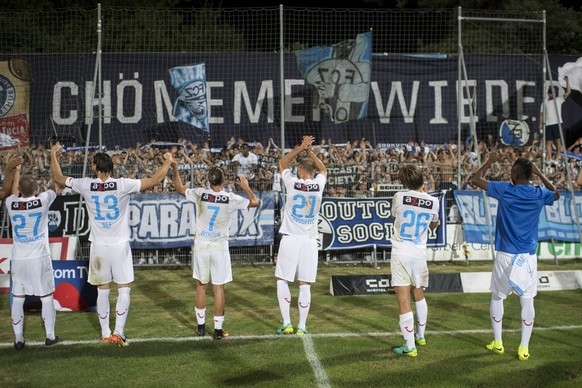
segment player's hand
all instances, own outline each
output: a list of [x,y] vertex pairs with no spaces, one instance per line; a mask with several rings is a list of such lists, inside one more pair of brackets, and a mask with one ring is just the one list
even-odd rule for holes
[[238,176],[235,180],[235,181],[240,187],[244,189],[248,189],[249,188],[249,184],[247,178],[244,176]]
[[303,139],[301,146],[302,149],[306,151],[310,149],[314,141],[315,140],[313,136],[304,136]]
[[175,162],[173,158],[171,153],[170,152],[166,152],[164,155],[164,161],[170,163],[170,164]]
[[494,163],[498,161],[500,158],[499,152],[497,150],[493,150],[489,153],[488,160],[490,163]]
[[18,155],[11,155],[8,160],[7,169],[10,171],[18,167],[24,162],[24,158],[22,156]]
[[56,143],[51,149],[51,154],[53,154],[57,157],[61,156],[62,152],[62,146],[58,143]]
[[542,176],[543,173],[541,171],[535,163],[532,163],[532,172],[533,174],[538,176]]

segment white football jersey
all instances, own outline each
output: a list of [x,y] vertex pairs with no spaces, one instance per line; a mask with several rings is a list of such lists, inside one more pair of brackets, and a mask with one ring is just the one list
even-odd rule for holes
[[[564,100],[563,96],[559,96],[555,98],[555,101],[546,99],[545,103],[547,108],[545,113],[546,115],[545,120],[547,126],[551,125],[555,125],[562,122],[561,113],[561,107],[565,100]],[[544,104],[542,103],[540,107],[540,112],[544,112]],[[555,106],[555,105],[557,105],[557,111]]]
[[130,241],[129,212],[129,208],[130,194],[139,193],[141,188],[141,181],[137,179],[118,178],[120,179],[109,178],[104,182],[96,178],[68,178],[66,183],[73,191],[82,195],[86,203],[86,207],[89,214],[89,222],[91,230],[89,240],[104,245],[116,245]]
[[412,190],[399,192],[394,195],[392,203],[392,216],[394,217],[393,232],[391,239],[394,254],[394,249],[399,250],[398,254],[406,254],[411,256],[422,255],[426,255],[426,244],[428,237],[429,223],[439,220],[439,200],[426,193]]
[[225,191],[215,192],[214,190],[205,188],[186,189],[185,198],[195,204],[196,211],[195,250],[208,249],[215,249],[217,250],[228,249],[229,232],[232,214],[236,211],[248,208],[250,200],[234,193]]
[[245,176],[250,179],[250,178],[254,177],[253,165],[258,163],[258,158],[255,153],[250,152],[246,158],[241,152],[235,155],[232,160],[233,162],[238,161],[240,165],[238,172],[238,176]]
[[318,174],[314,179],[303,180],[292,174],[290,169],[285,169],[282,173],[282,177],[286,190],[286,199],[282,217],[282,223],[280,229],[280,233],[289,235],[302,236],[315,239],[318,237],[318,217],[326,181],[326,176],[322,174]]
[[48,190],[36,196],[25,198],[20,198],[15,195],[9,196],[6,200],[6,205],[11,221],[13,236],[13,241],[12,260],[35,258],[46,256],[50,256],[49,241],[48,218],[48,214],[50,206],[56,197],[56,193],[52,190]]

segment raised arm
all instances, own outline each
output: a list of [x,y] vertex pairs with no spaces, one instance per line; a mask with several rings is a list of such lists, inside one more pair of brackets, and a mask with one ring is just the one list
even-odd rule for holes
[[[189,158],[188,154],[183,147],[180,147],[178,152],[184,157],[185,162],[191,165],[194,164],[194,163],[190,157]],[[172,153],[174,154],[174,150]]]
[[571,90],[568,76],[565,76],[564,79],[566,83],[566,88],[565,92],[563,96],[564,100],[568,98],[571,93]]
[[363,162],[367,162],[368,155],[367,152],[367,144],[365,138],[362,138],[361,142],[360,143],[360,147],[361,151],[362,159]]
[[60,144],[55,144],[51,149],[51,170],[53,174],[53,178],[55,182],[61,186],[65,186],[66,184],[67,177],[63,175],[58,158],[60,157],[62,152],[62,148]]
[[19,166],[16,166],[11,189],[11,194],[14,195],[18,196],[19,194],[19,185],[21,169],[22,165],[17,165]]
[[14,179],[16,172],[16,168],[22,164],[24,160],[22,156],[13,155],[8,158],[4,181],[2,186],[2,190],[0,192],[0,200],[4,200],[6,198],[11,194],[12,190],[12,186],[15,179]]
[[493,163],[499,160],[499,155],[497,151],[494,151],[490,153],[488,158],[477,171],[476,171],[471,180],[471,183],[475,186],[479,187],[483,190],[487,190],[489,182],[483,178],[485,173]]
[[[535,163],[532,163],[532,170],[533,174],[538,176],[539,177],[546,188],[554,193],[554,200],[557,201],[560,197],[559,193],[556,188],[545,176]],[[580,177],[579,175],[578,179],[578,181]]]
[[297,146],[292,150],[281,158],[279,162],[279,168],[281,172],[290,167],[291,163],[297,156],[301,152],[309,150],[314,139],[312,136],[304,136],[301,144]]
[[309,158],[313,161],[316,169],[319,173],[327,177],[328,172],[326,167],[322,160],[318,158],[311,148],[309,148],[308,153]]
[[248,207],[257,207],[261,204],[259,200],[256,196],[254,192],[250,189],[247,178],[243,176],[239,176],[238,178],[237,176],[237,182],[238,184],[243,190],[247,195],[250,201]]
[[172,163],[173,175],[173,180],[176,192],[181,195],[185,195],[186,191],[186,188],[183,183],[178,169],[178,165],[176,162]]
[[174,162],[174,160],[170,152],[166,152],[164,155],[164,161],[163,165],[159,169],[155,171],[153,177],[145,178],[141,179],[141,191],[144,191],[153,187],[161,183],[161,182],[166,175],[169,168]]

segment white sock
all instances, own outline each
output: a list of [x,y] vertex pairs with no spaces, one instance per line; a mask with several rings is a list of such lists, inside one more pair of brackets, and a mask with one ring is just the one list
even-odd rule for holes
[[53,340],[55,339],[55,335],[56,311],[54,305],[54,299],[52,294],[41,298],[42,306],[42,316],[44,323],[46,335],[46,338]]
[[24,307],[25,297],[17,297],[13,296],[12,303],[11,313],[14,333],[15,335],[15,342],[24,342],[23,330],[24,328]]
[[495,295],[492,295],[490,305],[490,316],[493,333],[495,341],[502,341],[502,320],[504,313],[504,300]]
[[399,323],[402,334],[406,342],[407,347],[410,349],[415,347],[414,336],[414,317],[412,311],[404,314],[399,315]]
[[417,324],[416,333],[416,337],[421,338],[425,337],[425,332],[427,321],[428,312],[428,308],[425,297],[420,301],[415,302],[416,318]]
[[109,325],[109,320],[110,304],[109,299],[110,289],[102,289],[98,288],[97,305],[97,310],[100,324],[102,332],[102,337],[110,337],[111,333]]
[[224,320],[224,316],[214,316],[214,329],[217,330],[221,330],[223,326]]
[[128,314],[130,303],[130,287],[122,287],[118,289],[118,297],[116,305],[116,315],[115,332],[119,333],[125,339],[124,329],[126,322]]
[[291,295],[287,280],[277,280],[277,294],[279,305],[283,320],[283,324],[286,325],[291,323],[290,314]]
[[532,334],[535,315],[535,311],[533,298],[526,298],[520,297],[521,307],[522,307],[521,312],[522,326],[521,337],[521,341],[520,346],[528,347],[530,339]]
[[199,325],[205,324],[205,318],[206,308],[200,309],[196,307],[195,308],[195,312],[198,326]]
[[304,285],[300,285],[299,288],[298,304],[299,312],[299,317],[298,328],[305,329],[306,327],[306,322],[310,308],[311,300],[310,284],[306,284]]

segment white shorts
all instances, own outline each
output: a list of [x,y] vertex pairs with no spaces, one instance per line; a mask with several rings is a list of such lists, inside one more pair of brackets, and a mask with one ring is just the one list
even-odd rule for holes
[[429,273],[426,259],[423,257],[419,257],[404,255],[396,253],[392,253],[390,262],[391,270],[391,282],[392,286],[412,286],[415,288],[427,288],[429,284]]
[[222,285],[233,281],[232,274],[231,260],[229,250],[224,250],[208,251],[195,251],[192,268],[193,270],[193,278],[198,280],[203,284],[207,284],[211,281],[213,285]]
[[43,296],[48,295],[53,293],[55,289],[52,262],[50,255],[31,259],[23,259],[11,260],[12,295],[21,296],[26,295]]
[[[493,267],[491,279],[490,291],[498,296],[499,298],[504,299],[510,294],[514,293],[513,289],[509,282],[509,278],[512,270],[512,264],[515,254],[513,254],[497,251]],[[534,298],[537,294],[537,288],[538,284],[537,279],[537,259],[535,255],[521,254],[528,257],[533,270],[532,276],[535,276],[536,281],[527,289],[526,289],[521,297],[528,298]]]
[[95,243],[91,243],[90,250],[90,260],[88,282],[96,286],[110,283],[112,281],[118,284],[128,284],[134,282],[134,274],[132,254],[129,242],[125,242],[117,245],[102,245]]
[[318,255],[317,240],[299,236],[293,236],[287,235],[282,237],[278,252],[278,258],[275,271],[275,277],[291,282],[296,280],[308,283],[314,283],[316,279],[318,263]]

